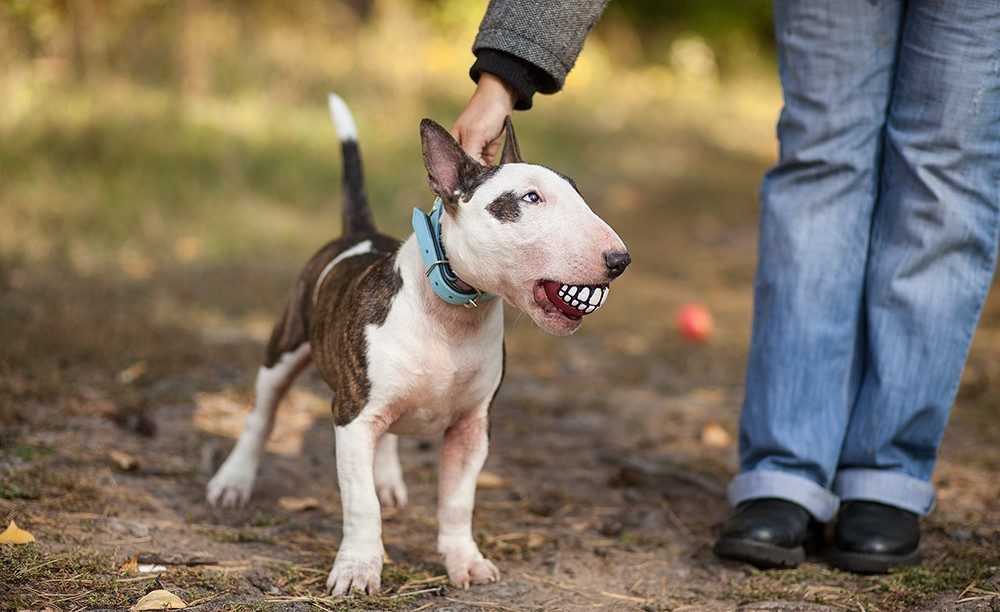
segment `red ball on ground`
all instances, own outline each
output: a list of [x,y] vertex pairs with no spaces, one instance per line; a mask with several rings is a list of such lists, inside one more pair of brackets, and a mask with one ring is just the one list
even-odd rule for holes
[[707,342],[711,336],[714,328],[712,316],[706,308],[698,304],[689,304],[682,307],[678,312],[676,320],[676,324],[679,332],[685,339],[691,342]]

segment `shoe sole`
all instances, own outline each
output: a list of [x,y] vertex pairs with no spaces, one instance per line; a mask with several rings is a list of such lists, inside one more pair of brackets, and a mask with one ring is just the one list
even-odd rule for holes
[[833,547],[828,554],[828,559],[830,563],[839,569],[860,574],[884,574],[895,568],[900,567],[918,565],[922,560],[918,549],[903,555],[897,555],[870,553],[861,553],[844,551]]
[[787,548],[751,540],[737,539],[721,539],[715,545],[713,550],[716,555],[722,558],[746,562],[762,569],[791,569],[796,567],[805,560],[806,555],[803,547]]

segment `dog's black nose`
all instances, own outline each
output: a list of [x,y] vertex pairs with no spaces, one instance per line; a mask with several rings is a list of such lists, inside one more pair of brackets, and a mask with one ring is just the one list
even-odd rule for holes
[[609,278],[616,278],[622,274],[631,262],[630,254],[626,251],[609,251],[604,253],[604,258],[608,271]]

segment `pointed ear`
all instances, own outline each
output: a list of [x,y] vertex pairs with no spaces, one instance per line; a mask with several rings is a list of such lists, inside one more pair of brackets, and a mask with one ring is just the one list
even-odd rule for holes
[[431,190],[441,198],[445,204],[456,204],[463,191],[463,187],[469,183],[470,178],[476,176],[484,170],[483,166],[465,154],[453,137],[440,125],[429,119],[422,119],[420,126],[423,156]]
[[510,116],[507,116],[504,123],[505,141],[500,160],[500,164],[511,163],[518,163],[523,161]]

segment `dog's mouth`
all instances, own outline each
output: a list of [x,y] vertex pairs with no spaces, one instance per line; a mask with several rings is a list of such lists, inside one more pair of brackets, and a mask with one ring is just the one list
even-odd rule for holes
[[607,299],[610,289],[607,284],[593,285],[580,285],[561,283],[557,281],[545,280],[535,284],[535,301],[547,312],[557,312],[572,320],[579,320],[584,316],[592,313],[601,308]]

